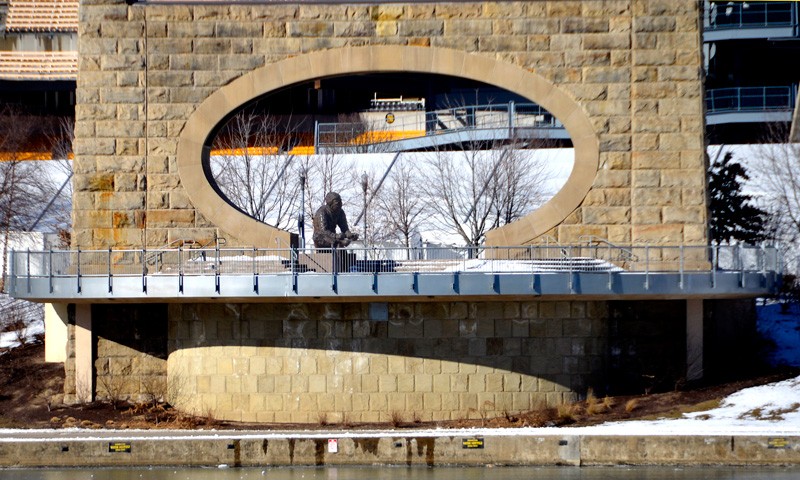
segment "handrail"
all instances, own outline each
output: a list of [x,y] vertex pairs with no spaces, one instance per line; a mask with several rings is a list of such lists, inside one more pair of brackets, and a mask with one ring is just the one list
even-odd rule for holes
[[151,250],[151,255],[145,257],[145,260],[148,265],[153,265],[156,258],[161,255],[162,251],[169,250],[175,247],[182,248],[186,245],[190,245],[190,249],[195,250],[204,249],[213,243],[217,245],[223,245],[227,243],[225,237],[218,237],[215,235],[214,239],[206,243],[202,244],[193,239],[177,239],[170,242],[161,247]]
[[596,246],[605,245],[610,249],[614,249],[620,251],[619,260],[638,261],[638,257],[634,254],[632,250],[616,245],[604,238],[594,235],[585,235],[578,238],[579,243],[586,243],[590,248],[594,242]]
[[[306,249],[307,255],[299,258],[297,249],[221,248],[192,250],[201,253],[194,258],[183,254],[182,248],[159,250],[75,250],[30,252],[12,251],[9,284],[19,286],[32,278],[76,278],[79,286],[81,277],[107,277],[142,276],[146,278],[154,275],[205,276],[285,274],[344,274],[368,272],[387,275],[412,271],[417,272],[531,273],[584,272],[608,273],[629,271],[653,273],[664,272],[705,272],[718,271],[757,272],[779,272],[781,267],[776,246],[729,246],[619,246],[599,237],[584,236],[580,245],[531,245],[515,247],[483,247],[480,255],[476,257],[474,248],[393,248],[369,247],[370,259],[364,256],[362,248],[336,249],[343,263],[332,272],[319,263],[314,264],[314,258],[333,258],[330,249]],[[144,269],[140,259],[151,251],[162,259],[152,268]],[[289,270],[285,263],[287,257],[293,261]]]
[[707,2],[705,10],[705,30],[722,30],[752,28],[777,28],[797,25],[797,5],[793,2],[750,2]]
[[363,147],[406,139],[485,129],[555,129],[564,127],[554,116],[537,104],[509,102],[505,104],[492,104],[468,105],[428,112],[422,112],[412,118],[402,118],[394,120],[389,124],[382,122],[375,122],[371,125],[362,122],[340,123],[319,123],[315,125],[315,148]]
[[797,90],[797,85],[787,86],[761,86],[717,88],[707,90],[705,98],[707,113],[711,115],[719,113],[742,112],[789,111],[794,109]]

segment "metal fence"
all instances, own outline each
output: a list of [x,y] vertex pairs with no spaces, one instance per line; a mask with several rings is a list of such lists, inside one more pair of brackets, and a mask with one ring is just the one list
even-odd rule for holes
[[422,273],[451,272],[523,273],[586,272],[700,272],[721,271],[762,272],[782,270],[778,249],[771,246],[614,246],[588,245],[452,248],[352,248],[335,250],[292,249],[248,249],[226,248],[197,249],[28,251],[11,251],[9,275],[13,281],[34,277],[131,276],[168,275],[195,276],[289,274],[348,274],[369,273],[386,274],[416,272]]
[[409,138],[431,136],[442,134],[475,130],[517,128],[540,129],[556,129],[564,127],[554,116],[537,104],[509,102],[505,104],[472,105],[428,112],[420,112],[419,118],[401,118],[391,123],[380,122],[371,124],[367,122],[345,123],[317,123],[315,134],[315,148],[357,148]]
[[709,30],[715,30],[745,28],[763,28],[793,26],[797,24],[797,2],[755,2],[749,1],[747,2],[709,2],[706,7],[706,15],[708,23],[705,28]]
[[795,105],[797,86],[764,86],[762,87],[742,87],[711,89],[706,92],[706,106],[708,114],[736,112],[783,111],[792,111]]

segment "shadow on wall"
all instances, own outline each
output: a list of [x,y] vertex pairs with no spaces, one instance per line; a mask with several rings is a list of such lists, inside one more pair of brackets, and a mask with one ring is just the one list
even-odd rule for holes
[[[465,389],[469,389],[467,376],[485,367],[481,374],[498,374],[496,387],[503,391],[568,391],[582,397],[590,387],[596,395],[615,394],[636,394],[674,389],[682,381],[685,368],[685,301],[613,302],[557,301],[549,302],[472,302],[386,303],[388,321],[370,320],[370,303],[256,304],[156,304],[94,305],[95,369],[99,394],[122,389],[141,396],[143,387],[166,381],[167,359],[172,354],[204,356],[206,347],[245,347],[231,352],[231,357],[271,359],[271,365],[281,364],[273,371],[266,367],[261,373],[241,372],[258,376],[308,374],[336,376],[359,375],[452,374],[457,380],[464,374]],[[314,371],[307,371],[302,365],[314,357]],[[125,377],[125,387],[119,386],[114,377]],[[366,355],[336,357],[338,353]],[[519,374],[515,377],[499,378],[504,374]],[[521,385],[504,385],[510,381],[519,381]]]
[[97,304],[92,306],[95,387],[99,397],[117,400],[129,397],[143,401],[151,401],[166,396],[167,346],[168,337],[167,304]]
[[[474,302],[388,303],[388,321],[369,320],[369,303],[271,304],[178,304],[170,306],[170,327],[169,354],[190,355],[187,350],[221,346],[249,347],[249,352],[267,349],[261,355],[284,357],[280,373],[301,373],[286,363],[301,364],[297,349],[316,351],[318,358],[344,352],[385,355],[409,360],[386,366],[365,364],[362,370],[332,366],[330,372],[319,366],[313,374],[353,374],[474,373],[477,367],[486,367],[498,373],[512,373],[540,379],[544,383],[526,387],[538,390],[556,389],[584,395],[589,387],[597,394],[620,393],[643,393],[660,387],[672,389],[685,371],[685,301],[631,302],[607,302],[564,301],[560,302]],[[502,389],[527,390],[518,386],[501,385]]]

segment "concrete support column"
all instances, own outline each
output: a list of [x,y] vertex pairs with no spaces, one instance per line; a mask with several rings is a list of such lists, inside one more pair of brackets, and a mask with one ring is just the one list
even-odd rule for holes
[[77,304],[75,311],[75,332],[74,336],[75,350],[75,376],[76,394],[78,402],[91,402],[94,398],[93,353],[91,304]]
[[64,363],[67,356],[68,332],[68,304],[45,304],[44,309],[45,339],[45,362],[58,363]]
[[686,299],[686,362],[687,368],[686,377],[687,381],[703,379],[703,344],[704,340],[703,335],[703,329],[704,325],[703,316],[703,299]]

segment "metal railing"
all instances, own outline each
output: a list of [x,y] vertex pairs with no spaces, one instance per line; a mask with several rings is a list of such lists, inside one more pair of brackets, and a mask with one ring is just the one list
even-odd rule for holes
[[422,113],[416,118],[400,118],[390,124],[385,122],[327,123],[317,123],[315,134],[315,148],[355,148],[405,139],[468,131],[496,129],[558,129],[564,127],[554,116],[537,104],[508,102],[504,104],[471,105]]
[[711,89],[706,91],[706,108],[708,114],[738,112],[792,111],[795,105],[797,90],[797,86],[764,86],[762,87],[740,87]]
[[[122,250],[11,251],[9,275],[19,281],[29,277],[69,277],[92,276],[205,275],[311,274],[325,274],[427,272],[542,273],[569,271],[705,272],[717,270],[726,271],[780,271],[782,267],[777,249],[771,246],[635,246],[585,245],[498,247],[403,248],[296,249],[217,248],[206,249]],[[162,260],[154,264],[147,261],[154,252]]]
[[749,2],[707,2],[706,7],[707,30],[739,29],[744,28],[764,28],[792,26],[797,24],[797,2]]

